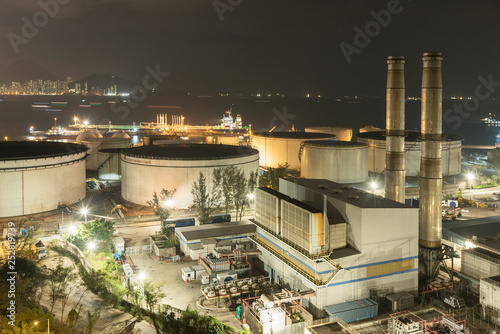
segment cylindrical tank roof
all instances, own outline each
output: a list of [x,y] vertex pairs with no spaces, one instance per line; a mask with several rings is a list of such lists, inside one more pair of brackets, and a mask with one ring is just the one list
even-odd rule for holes
[[285,139],[297,139],[304,140],[311,139],[332,138],[336,135],[326,133],[304,132],[260,132],[258,133],[254,133],[253,136],[262,137],[276,138]]
[[368,147],[368,145],[364,143],[354,142],[341,141],[325,140],[319,140],[317,141],[307,141],[302,144],[305,146],[330,147],[334,148],[337,147],[345,147],[354,148],[358,147],[361,148]]
[[111,136],[113,137],[111,138],[119,138],[126,139],[130,139],[130,136],[128,135],[129,134],[123,131],[119,131],[121,132],[117,132]]
[[254,155],[258,155],[258,151],[252,148],[243,146],[222,145],[210,144],[173,144],[169,145],[160,145],[142,146],[123,150],[122,154],[126,156],[133,157],[144,158],[148,159],[150,158],[162,160],[209,160],[226,159],[236,157],[241,157]]
[[[384,131],[373,131],[371,132],[363,132],[356,135],[360,138],[372,139],[377,140],[386,140],[386,135]],[[414,141],[420,141],[420,139],[422,134],[417,131],[408,131],[404,141],[416,142]],[[442,141],[462,141],[464,138],[460,136],[451,134],[443,134]]]
[[20,141],[8,141],[4,142],[0,142],[0,160],[19,160],[34,159],[63,156],[86,152],[87,148],[82,145],[72,143],[50,142]]

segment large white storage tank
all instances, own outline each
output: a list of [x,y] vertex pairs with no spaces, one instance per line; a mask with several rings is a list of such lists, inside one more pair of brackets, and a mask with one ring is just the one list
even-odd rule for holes
[[84,199],[86,194],[85,159],[87,148],[81,145],[71,143],[41,142],[21,141],[23,142],[0,142],[0,217],[8,217],[26,215],[54,210],[63,205],[71,205]]
[[306,127],[304,132],[317,133],[324,133],[331,134],[335,135],[336,140],[341,141],[351,141],[353,134],[353,132],[351,128],[339,127]]
[[[368,168],[370,172],[381,173],[385,171],[386,153],[386,138],[384,132],[372,132],[358,133],[356,142],[368,144]],[[454,175],[461,173],[461,151],[463,138],[459,136],[446,134],[442,142],[442,170],[443,176]],[[410,131],[405,139],[405,162],[406,176],[418,176],[420,171],[421,149],[421,143],[420,139],[421,135],[420,132]]]
[[318,133],[294,132],[264,132],[262,133],[255,133],[252,137],[252,146],[259,151],[260,155],[259,165],[265,167],[276,167],[280,164],[288,163],[290,169],[298,170],[300,168],[299,153],[302,143],[306,141],[317,140],[335,140],[335,135],[330,134]]
[[339,141],[310,141],[303,143],[300,156],[301,166],[301,177],[316,179],[326,179],[340,183],[354,183],[363,182],[368,179],[368,145],[363,143]]
[[208,189],[212,189],[212,173],[215,168],[230,166],[242,168],[248,179],[249,173],[258,171],[259,152],[249,147],[208,144],[174,144],[170,145],[157,145],[137,147],[123,150],[121,156],[122,188],[122,197],[126,200],[138,204],[147,205],[147,201],[151,200],[154,192],[158,193],[163,189],[170,190],[177,189],[173,197],[174,207],[179,208],[188,208],[193,202],[191,191],[192,185],[198,178],[201,171],[206,177]]
[[77,143],[80,143],[88,147],[88,155],[86,161],[86,167],[88,170],[97,171],[105,162],[106,157],[98,153],[100,150],[118,148],[131,148],[131,138],[126,132],[118,132],[108,139],[108,137],[104,138],[101,134],[96,131],[85,131],[80,133],[76,140]]
[[98,160],[103,162],[98,169],[98,178],[104,180],[113,181],[117,181],[121,179],[121,167],[120,154],[122,149],[118,148],[112,148],[110,149],[103,149],[98,151]]

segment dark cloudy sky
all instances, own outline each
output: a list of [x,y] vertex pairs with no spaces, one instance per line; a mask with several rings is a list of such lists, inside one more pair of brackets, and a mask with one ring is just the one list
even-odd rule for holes
[[[355,36],[354,27],[364,28],[367,23],[374,20],[369,11],[386,9],[389,1],[323,0],[231,0],[233,4],[241,2],[233,11],[224,13],[224,21],[220,20],[211,0],[65,0],[58,13],[25,45],[19,45],[19,54],[15,54],[6,35],[11,32],[21,35],[22,16],[32,21],[33,15],[41,9],[37,0],[0,0],[0,64],[8,64],[19,59],[32,59],[60,78],[70,75],[77,79],[93,73],[108,73],[139,81],[145,74],[145,66],[160,64],[161,68],[170,72],[169,83],[172,87],[199,92],[259,88],[277,91],[310,91],[326,95],[367,94],[383,95],[387,55],[405,55],[407,60],[407,85],[409,94],[418,95],[421,77],[421,53],[428,51],[442,51],[444,56],[444,78],[447,95],[462,94],[472,95],[477,83],[477,76],[491,74],[500,81],[499,61],[500,57],[500,2],[495,0],[466,1],[462,0],[401,1],[402,12],[392,16],[390,24],[382,29],[359,54],[352,55],[352,62],[348,65],[338,44],[344,42],[352,45]],[[230,0],[217,0],[227,4]]]

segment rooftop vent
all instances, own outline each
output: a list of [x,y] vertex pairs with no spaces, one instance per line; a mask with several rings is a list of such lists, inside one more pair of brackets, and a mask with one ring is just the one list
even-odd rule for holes
[[324,190],[328,189],[329,188],[325,185],[321,184],[319,185],[318,186],[318,187]]
[[348,185],[343,185],[342,188],[345,189],[352,189],[352,187]]
[[333,189],[331,192],[334,194],[342,194],[343,193],[341,189]]
[[359,196],[357,195],[350,195],[349,198],[354,200],[358,200],[359,198]]

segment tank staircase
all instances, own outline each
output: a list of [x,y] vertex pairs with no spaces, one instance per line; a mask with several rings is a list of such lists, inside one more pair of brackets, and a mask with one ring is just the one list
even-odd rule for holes
[[116,154],[120,154],[119,153],[115,153],[111,155],[109,155],[109,156],[97,169],[98,174],[100,170],[114,157],[115,157]]

